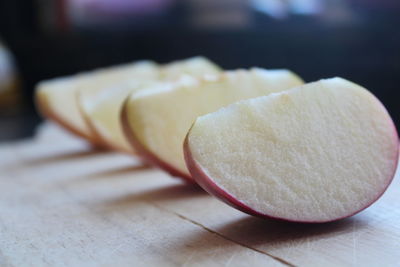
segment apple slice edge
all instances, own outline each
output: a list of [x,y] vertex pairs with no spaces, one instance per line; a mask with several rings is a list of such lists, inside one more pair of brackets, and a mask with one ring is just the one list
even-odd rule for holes
[[128,116],[129,116],[127,106],[130,96],[124,102],[120,115],[120,120],[123,132],[125,136],[129,143],[136,152],[139,157],[147,163],[159,168],[163,170],[172,176],[180,179],[186,182],[191,183],[195,183],[192,177],[178,170],[158,157],[146,148],[138,139],[136,135],[130,126],[130,122]]
[[80,131],[67,122],[65,120],[54,114],[49,106],[48,101],[39,96],[40,93],[36,93],[35,96],[34,100],[36,108],[43,117],[48,119],[62,127],[64,129],[76,136],[80,138],[82,138],[89,142],[90,144],[96,148],[104,147],[102,143],[99,139],[92,137],[81,131]]
[[241,201],[215,183],[206,173],[192,155],[189,142],[190,134],[191,130],[196,122],[193,123],[185,138],[183,146],[184,157],[186,165],[194,181],[201,187],[211,195],[217,198],[230,206],[250,215],[265,219],[272,219],[280,221],[296,223],[328,223],[344,219],[352,216],[366,209],[376,202],[386,191],[394,179],[398,168],[400,156],[400,142],[397,129],[389,113],[384,105],[377,97],[367,90],[374,99],[383,109],[388,115],[390,119],[393,136],[396,140],[397,145],[395,151],[394,166],[391,177],[387,184],[379,194],[371,202],[352,213],[341,217],[327,220],[307,221],[296,220],[272,216],[258,211],[245,204]]

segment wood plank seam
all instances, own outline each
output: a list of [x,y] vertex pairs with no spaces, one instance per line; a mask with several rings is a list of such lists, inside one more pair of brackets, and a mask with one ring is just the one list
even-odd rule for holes
[[293,267],[297,266],[296,265],[288,261],[264,251],[258,249],[247,245],[243,243],[239,242],[209,228],[200,223],[193,220],[183,215],[171,210],[165,208],[155,203],[150,201],[145,202],[165,212],[167,212],[176,216],[205,230],[226,240],[234,243],[238,245],[256,252],[260,253],[273,259],[287,266]]

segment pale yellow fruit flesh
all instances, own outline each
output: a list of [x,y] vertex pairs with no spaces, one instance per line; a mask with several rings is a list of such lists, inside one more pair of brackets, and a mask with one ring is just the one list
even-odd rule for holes
[[[74,90],[74,85],[69,78],[59,78],[43,82],[37,85],[36,98],[37,105],[44,115],[51,119],[59,121],[62,126],[65,126],[74,131],[75,133],[85,137],[89,137],[89,130],[81,114],[73,93],[70,92]],[[76,81],[83,78],[79,77],[75,77]]]
[[83,113],[94,130],[106,144],[115,149],[130,153],[134,153],[134,151],[126,139],[120,123],[120,113],[125,99],[132,93],[136,91],[162,86],[161,82],[174,81],[185,75],[200,76],[211,74],[215,74],[220,72],[220,68],[206,58],[200,57],[196,57],[174,62],[159,67],[152,77],[131,77],[128,81],[122,80],[110,86],[98,86],[93,90],[82,89],[78,96],[80,105]]
[[98,92],[92,98],[84,97],[80,97],[80,102],[82,110],[94,130],[100,137],[103,142],[113,149],[129,153],[134,153],[122,131],[119,117],[124,100],[133,92],[139,90],[149,87],[153,87],[156,82],[147,81],[136,82],[132,81]]
[[162,65],[160,69],[159,78],[161,80],[174,80],[178,79],[183,75],[187,75],[200,76],[210,74],[215,74],[221,72],[221,68],[206,58],[199,56],[187,59],[174,61],[170,63]]
[[375,97],[362,87],[340,78],[333,78],[309,84],[284,92],[239,102],[218,111],[198,118],[192,128],[188,136],[188,144],[192,157],[205,174],[217,186],[245,205],[262,214],[293,221],[314,222],[329,221],[348,216],[368,206],[382,194],[392,179],[397,164],[398,148],[398,138],[392,120],[384,108]]
[[52,118],[60,121],[62,125],[66,126],[82,136],[90,138],[93,135],[81,113],[77,98],[77,92],[83,88],[90,90],[95,90],[99,87],[109,86],[121,80],[125,80],[136,76],[145,77],[149,79],[154,77],[158,70],[156,64],[151,62],[144,61],[129,64],[111,67],[84,73],[68,77],[58,78],[50,80],[44,81],[38,84],[36,94],[38,105],[44,106],[38,108],[45,109],[47,114]]
[[249,71],[245,70],[231,71],[220,75],[216,75],[197,81],[177,84],[153,90],[144,90],[132,95],[128,100],[125,107],[128,122],[128,126],[144,148],[161,160],[180,172],[189,175],[184,160],[182,147],[185,136],[193,122],[198,116],[203,115],[240,100],[281,91],[303,84],[302,80],[291,72],[286,70],[273,70],[253,69]]

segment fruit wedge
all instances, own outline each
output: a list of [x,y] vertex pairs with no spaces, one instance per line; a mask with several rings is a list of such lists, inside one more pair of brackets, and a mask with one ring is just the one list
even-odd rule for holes
[[159,67],[157,75],[151,79],[133,79],[122,81],[111,86],[98,86],[91,88],[83,88],[78,93],[78,99],[82,114],[98,139],[104,144],[109,147],[116,150],[128,153],[135,153],[124,136],[120,122],[120,114],[125,99],[133,92],[157,86],[161,86],[160,81],[173,81],[184,75],[202,76],[208,74],[215,74],[221,72],[220,68],[206,58],[200,57],[195,57],[189,59],[173,62]]
[[44,116],[56,122],[73,133],[77,135],[85,138],[97,145],[103,143],[93,133],[86,123],[80,111],[76,94],[82,88],[94,88],[108,86],[117,83],[121,80],[125,80],[134,78],[141,79],[153,79],[158,76],[158,68],[155,63],[148,61],[141,61],[134,63],[111,67],[83,73],[72,76],[43,81],[37,85],[36,96],[36,103],[38,108]]
[[238,102],[220,110],[198,118],[187,135],[184,146],[186,162],[192,176],[206,191],[232,206],[252,215],[276,218],[289,221],[318,223],[332,221],[347,217],[359,212],[375,202],[384,192],[392,180],[397,166],[399,149],[399,139],[392,120],[383,106],[372,94],[362,87],[341,78],[333,78],[312,83],[283,92]]
[[141,156],[149,162],[160,167],[174,176],[182,177],[192,181],[184,161],[182,146],[186,134],[192,124],[197,117],[216,110],[239,100],[265,95],[285,90],[303,84],[302,80],[290,71],[284,70],[267,70],[254,68],[250,70],[244,70],[230,71],[220,75],[209,76],[197,81],[190,81],[167,85],[163,87],[149,90],[143,90],[131,95],[126,101],[122,115],[122,122],[126,136],[131,144]]

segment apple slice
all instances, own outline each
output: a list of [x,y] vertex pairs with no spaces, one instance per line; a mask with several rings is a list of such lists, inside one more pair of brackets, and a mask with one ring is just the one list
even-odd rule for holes
[[353,215],[368,207],[382,195],[392,180],[397,166],[399,149],[399,139],[392,120],[382,104],[367,90],[349,81],[339,78],[334,78],[311,83],[288,91],[238,102],[215,112],[198,118],[187,135],[184,147],[186,162],[192,176],[206,191],[232,206],[252,215],[275,218],[288,221],[317,223],[333,221]]
[[120,122],[119,117],[124,101],[129,95],[131,93],[142,89],[151,88],[160,83],[155,81],[144,81],[146,80],[138,81],[132,80],[127,82],[121,83],[112,87],[104,88],[93,94],[93,92],[88,92],[84,90],[78,94],[79,104],[84,117],[90,128],[92,129],[93,133],[103,145],[111,149],[130,154],[135,154],[135,153],[123,134]]
[[142,79],[154,79],[158,74],[158,68],[155,63],[148,61],[141,61],[134,63],[111,67],[83,73],[72,76],[53,79],[40,82],[37,86],[36,93],[36,103],[38,108],[44,116],[56,122],[76,135],[86,138],[93,143],[98,145],[102,143],[93,133],[90,128],[86,123],[80,111],[77,99],[76,92],[84,88],[94,88],[94,90],[99,87],[109,86],[122,80],[131,79],[134,77],[139,77]]
[[159,80],[174,80],[179,79],[183,75],[203,76],[204,75],[221,73],[222,69],[214,63],[208,59],[204,57],[200,56],[190,58],[181,60],[174,61],[170,63],[162,65],[160,69]]
[[172,81],[177,79],[183,75],[201,76],[207,74],[215,74],[222,71],[219,67],[207,59],[202,57],[195,57],[188,59],[177,61],[161,66],[155,76],[150,79],[138,79],[138,77],[133,77],[127,81],[123,80],[110,86],[98,86],[86,89],[84,88],[78,92],[78,100],[81,111],[88,124],[93,130],[93,132],[102,143],[111,148],[120,151],[128,153],[135,153],[123,134],[122,128],[120,122],[120,114],[125,99],[132,93],[141,90],[157,86],[161,86],[160,81]]
[[185,164],[182,147],[185,136],[191,125],[198,116],[203,115],[240,100],[264,95],[288,89],[303,83],[299,77],[287,70],[267,70],[254,68],[250,70],[240,70],[227,72],[223,74],[205,77],[198,81],[189,81],[172,84],[167,84],[163,87],[150,90],[142,90],[132,95],[126,101],[122,115],[122,122],[125,133],[132,145],[143,158],[173,175],[192,180]]
[[[74,94],[70,93],[74,90],[74,84],[71,77],[66,77],[64,78],[59,78],[43,81],[38,84],[36,88],[35,97],[36,106],[37,108],[43,116],[57,123],[65,129],[76,135],[84,138],[90,140],[91,143],[96,144],[99,142],[90,136],[89,130],[80,114],[78,106],[75,100]],[[75,82],[83,77],[77,76],[75,78]]]

